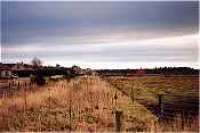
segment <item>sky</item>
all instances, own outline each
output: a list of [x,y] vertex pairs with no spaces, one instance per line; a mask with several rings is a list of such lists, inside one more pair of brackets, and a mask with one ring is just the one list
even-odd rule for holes
[[1,2],[1,61],[5,63],[21,62],[30,63],[35,56],[41,59],[44,65],[52,65],[59,64],[67,67],[75,64],[85,68],[113,68],[117,69],[126,68],[147,68],[167,66],[182,66],[198,68],[198,40],[199,36],[198,31],[198,1],[182,2],[174,2],[170,1],[162,2],[4,2]]

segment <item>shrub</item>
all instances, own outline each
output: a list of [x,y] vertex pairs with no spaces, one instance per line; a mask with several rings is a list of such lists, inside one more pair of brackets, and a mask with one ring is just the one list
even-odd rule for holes
[[31,75],[31,81],[32,83],[36,83],[37,85],[41,85],[40,86],[45,84],[45,79],[43,75],[43,74],[38,71],[35,75]]
[[43,75],[41,74],[37,74],[35,80],[38,86],[39,85],[44,85],[45,84],[45,80]]

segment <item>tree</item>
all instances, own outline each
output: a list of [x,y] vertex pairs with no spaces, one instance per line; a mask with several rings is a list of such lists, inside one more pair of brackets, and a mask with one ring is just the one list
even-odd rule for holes
[[45,80],[42,70],[42,68],[39,68],[42,66],[42,62],[39,58],[35,57],[34,57],[32,61],[33,68],[35,68],[35,75],[32,80],[34,81],[32,82],[35,82],[39,85],[44,85],[45,84]]
[[56,64],[57,69],[59,66],[60,68],[60,64]]
[[33,66],[33,67],[37,68],[41,66],[42,66],[42,61],[38,58],[36,57],[35,56],[31,62]]

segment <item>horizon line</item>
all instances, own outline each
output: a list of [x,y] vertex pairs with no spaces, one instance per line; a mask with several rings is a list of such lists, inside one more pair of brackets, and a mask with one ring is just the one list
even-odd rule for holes
[[[58,63],[54,64],[42,63],[42,66],[56,67],[57,64],[61,66],[59,67],[66,67],[79,66],[79,67],[84,69],[88,68],[97,70],[100,69],[105,69],[103,70],[110,69],[114,70],[125,69],[149,69],[162,68],[166,67],[175,68],[185,67],[189,68],[196,69],[200,70],[199,66],[198,65],[196,66],[180,65],[157,65],[149,64],[149,66],[142,66],[126,67],[108,67],[110,66],[102,67],[95,67],[95,65],[92,67],[85,67],[87,66],[83,62],[83,64],[76,63],[78,64],[74,63],[73,62],[70,66],[69,64],[67,65],[62,64]],[[14,64],[21,63],[31,65],[31,62],[18,61],[14,62],[6,62],[0,61],[0,64]]]

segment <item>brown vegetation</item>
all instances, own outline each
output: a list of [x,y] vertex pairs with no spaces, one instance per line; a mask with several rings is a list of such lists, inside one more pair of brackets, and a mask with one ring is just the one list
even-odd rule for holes
[[[175,124],[169,123],[173,125],[172,127],[161,124],[159,124],[158,118],[142,105],[137,102],[133,102],[129,96],[125,95],[107,82],[102,80],[98,77],[94,76],[86,76],[82,77],[78,77],[69,81],[68,80],[50,81],[46,86],[37,87],[37,91],[33,91],[23,88],[20,92],[15,95],[8,97],[2,97],[0,100],[0,131],[101,131],[116,131],[116,111],[122,111],[121,122],[121,130],[124,131],[171,131],[180,131],[179,125],[180,127],[181,122],[177,120]],[[181,130],[190,131],[194,131],[185,124],[184,130],[181,128]],[[198,127],[196,122],[192,126]]]

